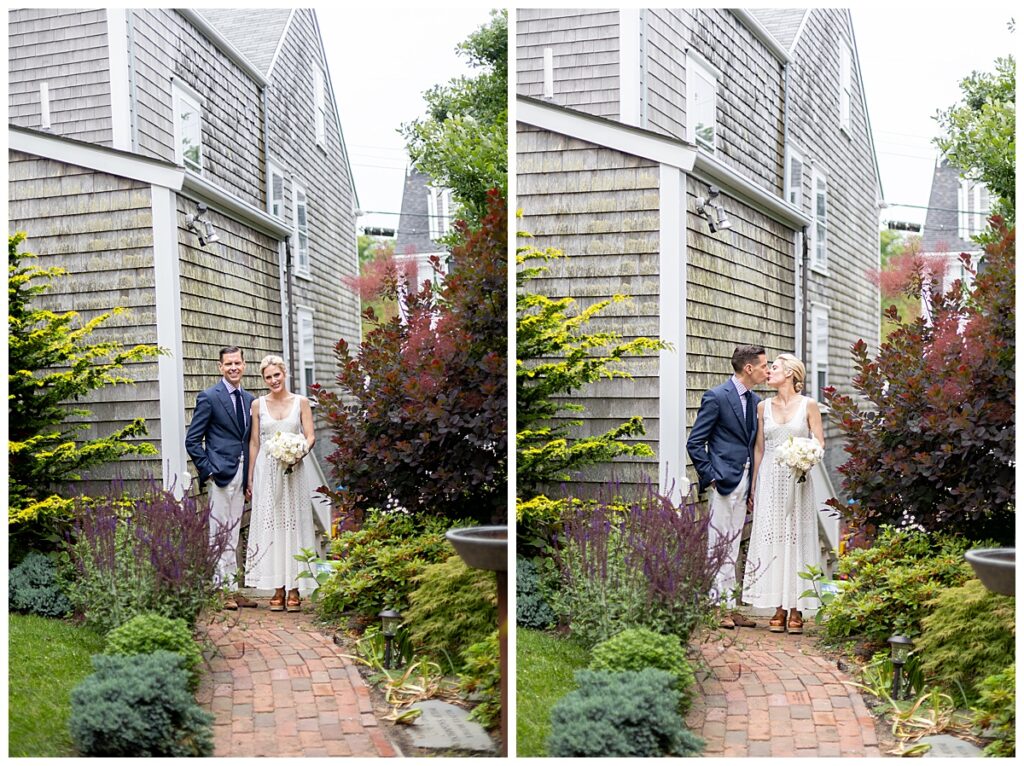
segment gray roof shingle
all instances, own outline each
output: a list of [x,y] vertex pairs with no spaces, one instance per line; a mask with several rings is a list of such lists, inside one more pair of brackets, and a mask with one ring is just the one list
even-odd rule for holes
[[215,27],[263,74],[267,73],[292,11],[287,9],[246,8],[248,9],[197,9],[197,11]]
[[758,20],[787,51],[791,49],[806,9],[749,9],[750,13]]

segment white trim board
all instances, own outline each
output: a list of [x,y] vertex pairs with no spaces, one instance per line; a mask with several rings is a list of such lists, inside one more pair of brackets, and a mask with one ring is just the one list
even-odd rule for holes
[[128,151],[132,149],[131,107],[129,74],[130,68],[127,32],[127,10],[123,8],[108,8],[106,10],[107,20],[108,57],[112,119],[112,148]]
[[641,121],[641,95],[640,91],[641,69],[641,55],[640,34],[641,12],[639,8],[619,8],[619,119],[625,124],[639,126]]
[[176,496],[181,497],[188,488],[185,483],[188,479],[187,457],[184,445],[186,432],[185,417],[180,282],[178,248],[176,193],[169,188],[153,185],[151,189],[154,275],[157,333],[157,344],[170,355],[161,355],[158,360],[158,375],[163,485],[165,489],[174,488]]
[[44,134],[26,129],[10,126],[8,131],[9,149],[63,162],[68,164],[176,190],[181,187],[184,170],[172,164],[80,141]]
[[666,494],[672,489],[672,500],[678,501],[687,494],[686,477],[686,458],[683,446],[686,440],[686,380],[687,358],[686,330],[687,264],[686,231],[686,174],[674,167],[663,164],[660,169],[659,296],[659,338],[671,344],[673,348],[659,351],[659,415],[658,456],[661,493]]

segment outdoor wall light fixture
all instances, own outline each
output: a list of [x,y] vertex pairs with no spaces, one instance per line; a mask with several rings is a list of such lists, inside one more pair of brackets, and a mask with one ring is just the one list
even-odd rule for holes
[[723,204],[719,201],[720,191],[718,187],[711,185],[708,189],[708,197],[698,197],[696,212],[707,221],[709,229],[712,234],[732,227],[732,223],[726,215]]
[[186,225],[188,229],[197,235],[201,247],[205,247],[206,244],[216,242],[220,239],[212,224],[206,216],[208,209],[207,205],[203,203],[198,203],[196,215],[186,215]]
[[394,640],[401,622],[402,618],[398,612],[389,609],[381,612],[378,616],[382,619],[382,633],[385,638],[385,650],[384,665],[385,669],[391,669],[394,658]]
[[891,659],[893,667],[893,674],[892,695],[893,699],[901,699],[901,679],[903,667],[907,662],[912,645],[912,641],[904,636],[898,635],[893,635],[887,640],[891,647]]

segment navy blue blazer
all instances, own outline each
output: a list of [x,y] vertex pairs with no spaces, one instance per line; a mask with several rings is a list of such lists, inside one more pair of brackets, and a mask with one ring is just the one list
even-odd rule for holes
[[739,484],[746,464],[753,465],[753,451],[757,430],[756,407],[761,398],[751,390],[748,406],[753,408],[753,427],[749,429],[745,423],[741,400],[731,379],[703,394],[701,405],[687,441],[686,448],[698,475],[700,492],[707,488],[715,480],[718,493],[725,495],[731,494]]
[[217,485],[223,487],[230,483],[237,472],[240,454],[243,458],[243,489],[247,484],[249,465],[249,439],[251,428],[251,404],[255,397],[245,390],[241,390],[242,405],[245,413],[246,426],[244,430],[240,430],[237,422],[233,398],[228,392],[222,379],[198,395],[192,420],[187,431],[185,443],[186,449],[199,473],[200,486],[211,477]]

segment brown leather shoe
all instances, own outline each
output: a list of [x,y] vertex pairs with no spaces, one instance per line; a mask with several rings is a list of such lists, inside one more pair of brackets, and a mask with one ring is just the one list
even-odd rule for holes
[[736,625],[733,620],[731,616],[725,616],[720,620],[719,625],[720,628],[729,629],[735,629]]
[[752,628],[756,627],[756,622],[755,622],[739,612],[735,612],[730,615],[732,621],[736,627]]
[[234,597],[229,597],[223,602],[222,609],[227,610],[231,610],[236,611],[240,608]]
[[233,594],[233,599],[239,607],[250,608],[257,608],[257,602],[239,593]]

